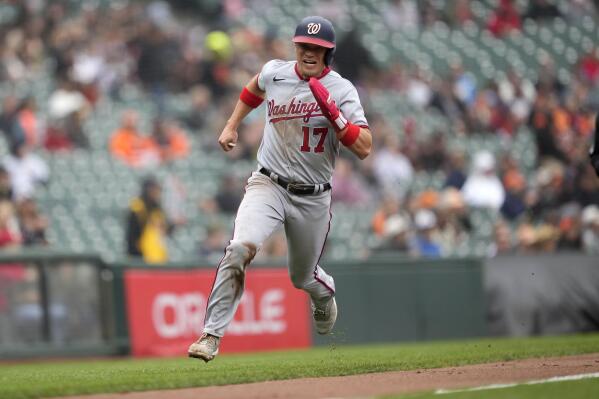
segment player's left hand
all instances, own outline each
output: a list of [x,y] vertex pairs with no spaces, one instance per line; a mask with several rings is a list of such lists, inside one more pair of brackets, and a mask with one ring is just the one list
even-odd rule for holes
[[312,77],[309,81],[309,87],[322,111],[323,115],[330,121],[337,132],[341,131],[347,127],[347,120],[341,113],[326,87],[316,78]]

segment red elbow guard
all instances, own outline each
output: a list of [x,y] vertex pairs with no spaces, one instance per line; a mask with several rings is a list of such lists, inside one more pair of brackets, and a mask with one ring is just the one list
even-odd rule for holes
[[343,145],[347,147],[349,147],[355,143],[358,138],[360,134],[360,127],[349,122],[347,124],[347,130],[346,132],[340,140]]
[[252,108],[255,108],[259,106],[264,100],[264,99],[258,96],[247,89],[245,86],[240,94],[239,99],[244,103]]

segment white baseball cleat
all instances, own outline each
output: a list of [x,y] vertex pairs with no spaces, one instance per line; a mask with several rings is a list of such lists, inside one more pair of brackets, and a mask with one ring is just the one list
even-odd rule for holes
[[328,301],[322,304],[317,304],[312,300],[312,306],[313,316],[315,323],[316,329],[318,334],[324,335],[329,334],[332,330],[336,321],[337,317],[337,307],[336,302],[334,297],[331,297]]
[[220,338],[206,333],[204,333],[198,340],[189,347],[188,352],[188,356],[194,358],[201,359],[207,362],[213,359],[218,354],[219,350]]

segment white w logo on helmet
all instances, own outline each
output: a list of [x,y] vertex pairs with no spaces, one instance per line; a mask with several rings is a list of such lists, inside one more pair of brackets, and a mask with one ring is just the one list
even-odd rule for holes
[[316,34],[320,31],[321,25],[320,23],[309,23],[307,26],[307,33],[312,35]]

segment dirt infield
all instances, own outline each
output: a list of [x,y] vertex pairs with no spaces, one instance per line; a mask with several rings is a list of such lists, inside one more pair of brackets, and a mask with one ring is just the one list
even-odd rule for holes
[[599,353],[595,354],[553,358],[544,358],[436,369],[429,369],[357,375],[353,376],[299,379],[224,386],[114,394],[104,394],[68,398],[93,399],[167,399],[171,398],[188,399],[203,397],[217,399],[263,399],[286,398],[294,399],[317,398],[338,398],[369,397],[378,395],[427,391],[444,388],[453,389],[499,383],[507,383],[586,373],[599,372]]

